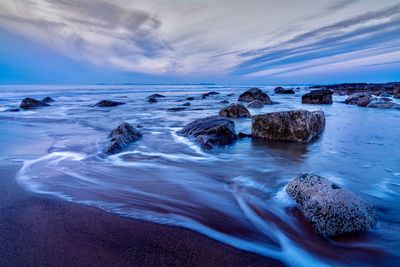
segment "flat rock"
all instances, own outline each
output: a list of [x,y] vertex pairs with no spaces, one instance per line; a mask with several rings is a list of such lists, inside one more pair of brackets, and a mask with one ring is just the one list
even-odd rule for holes
[[25,110],[30,109],[34,109],[36,108],[50,106],[50,105],[39,100],[32,98],[24,98],[19,106],[20,108]]
[[243,93],[239,96],[238,101],[247,102],[251,102],[255,100],[259,100],[264,104],[273,104],[273,103],[267,93],[263,92],[261,89],[257,88],[251,88]]
[[219,115],[225,117],[240,118],[251,117],[249,110],[243,105],[238,103],[234,103],[222,109],[219,113]]
[[333,92],[329,90],[323,89],[321,90],[313,90],[308,93],[303,95],[302,98],[302,103],[307,104],[332,104],[332,96]]
[[295,94],[294,90],[290,89],[285,89],[282,87],[277,87],[274,89],[274,93],[277,94]]
[[96,107],[113,107],[121,105],[124,105],[125,103],[126,102],[121,102],[109,100],[102,100],[95,104]]
[[215,146],[222,146],[230,144],[234,142],[237,138],[235,131],[235,126],[234,122],[226,118],[218,116],[212,116],[204,118],[198,119],[188,124],[181,129],[177,134],[187,137],[195,138],[196,142],[206,149],[210,149]]
[[325,115],[323,111],[315,111],[311,112],[306,110],[295,110],[289,111],[276,112],[258,115],[254,115],[252,118],[252,136],[272,140],[286,141],[300,143],[307,143],[315,139],[315,138],[325,128]]
[[348,233],[368,231],[373,228],[377,221],[374,209],[367,203],[351,191],[345,189],[325,178],[311,174],[301,174],[294,177],[289,183],[286,188],[286,192],[295,202],[297,206],[303,213],[306,219],[310,222],[317,233],[325,237],[335,236]]
[[263,108],[264,106],[263,102],[259,100],[255,100],[251,102],[250,102],[247,107],[250,108]]
[[108,137],[109,143],[105,149],[106,153],[114,154],[119,152],[129,145],[131,143],[139,139],[142,135],[135,127],[128,123],[124,122],[112,131]]

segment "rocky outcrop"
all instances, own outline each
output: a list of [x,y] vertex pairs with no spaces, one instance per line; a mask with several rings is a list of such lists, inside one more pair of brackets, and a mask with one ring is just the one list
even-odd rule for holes
[[304,110],[294,110],[292,111],[288,111],[276,112],[253,116],[252,121],[252,133],[253,137],[263,138],[271,140],[287,141],[301,143],[307,143],[313,140],[325,127],[325,115],[323,111],[314,111],[312,112]]
[[355,94],[351,94],[345,101],[346,104],[355,105],[362,107],[366,107],[371,101],[372,99],[372,95],[368,93],[353,93]]
[[50,106],[49,104],[43,102],[33,98],[24,98],[19,106],[20,108],[25,110],[30,109],[34,109],[36,108]]
[[308,93],[302,96],[302,103],[307,104],[332,104],[332,96],[333,92],[329,90],[313,90]]
[[247,102],[251,102],[255,100],[259,100],[260,101],[264,104],[273,104],[273,103],[267,93],[263,92],[261,89],[257,88],[251,88],[243,93],[239,96],[238,101]]
[[125,103],[126,102],[122,102],[107,100],[102,100],[95,104],[96,107],[113,107],[121,105],[124,105]]
[[295,94],[294,90],[290,89],[285,89],[282,87],[277,87],[274,89],[274,93],[277,94]]
[[235,126],[234,122],[226,118],[218,116],[210,116],[202,119],[198,119],[188,124],[181,129],[178,134],[186,137],[195,138],[196,142],[205,148],[210,149],[214,146],[228,145],[235,141],[237,138],[235,131]]
[[286,187],[286,191],[290,197],[294,200],[297,206],[303,213],[305,217],[312,225],[315,231],[319,234],[326,237],[348,233],[368,231],[373,228],[377,220],[373,208],[354,193],[322,177],[311,174],[300,174],[293,178]]
[[48,97],[43,98],[42,101],[44,103],[51,103],[56,101],[52,98],[47,96]]
[[251,117],[249,110],[243,105],[238,103],[234,103],[222,109],[219,113],[219,115],[225,117],[240,118]]
[[264,106],[263,102],[259,100],[255,100],[251,102],[250,102],[247,107],[250,108],[263,108]]
[[129,145],[131,143],[139,139],[142,135],[137,129],[130,124],[125,122],[124,122],[112,131],[108,137],[109,143],[105,149],[106,153],[114,154],[119,152]]

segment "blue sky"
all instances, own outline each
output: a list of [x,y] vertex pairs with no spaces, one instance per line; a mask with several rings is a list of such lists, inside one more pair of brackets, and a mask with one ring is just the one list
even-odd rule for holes
[[274,84],[364,82],[380,82],[400,80],[400,1],[386,0],[285,0],[275,1],[253,0],[210,0],[149,0],[145,1],[123,0],[108,1],[88,0],[1,0],[0,5],[0,83],[185,83]]

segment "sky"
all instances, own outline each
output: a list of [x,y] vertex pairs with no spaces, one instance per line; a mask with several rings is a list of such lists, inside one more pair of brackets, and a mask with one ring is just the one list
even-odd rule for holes
[[400,81],[400,0],[189,0],[115,0],[111,1],[91,0],[0,0],[0,84],[89,83],[140,83],[151,84],[170,83],[266,84],[307,84],[320,83]]

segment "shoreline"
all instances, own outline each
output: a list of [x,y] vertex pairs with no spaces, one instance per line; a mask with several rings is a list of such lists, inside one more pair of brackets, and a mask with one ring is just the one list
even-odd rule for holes
[[0,180],[0,225],[1,229],[0,258],[0,266],[172,266],[284,266],[279,261],[234,248],[187,229],[181,228],[121,217],[96,208],[60,200],[54,197],[27,192],[15,181],[15,174],[19,167],[15,164],[1,164],[0,171],[1,175]]

